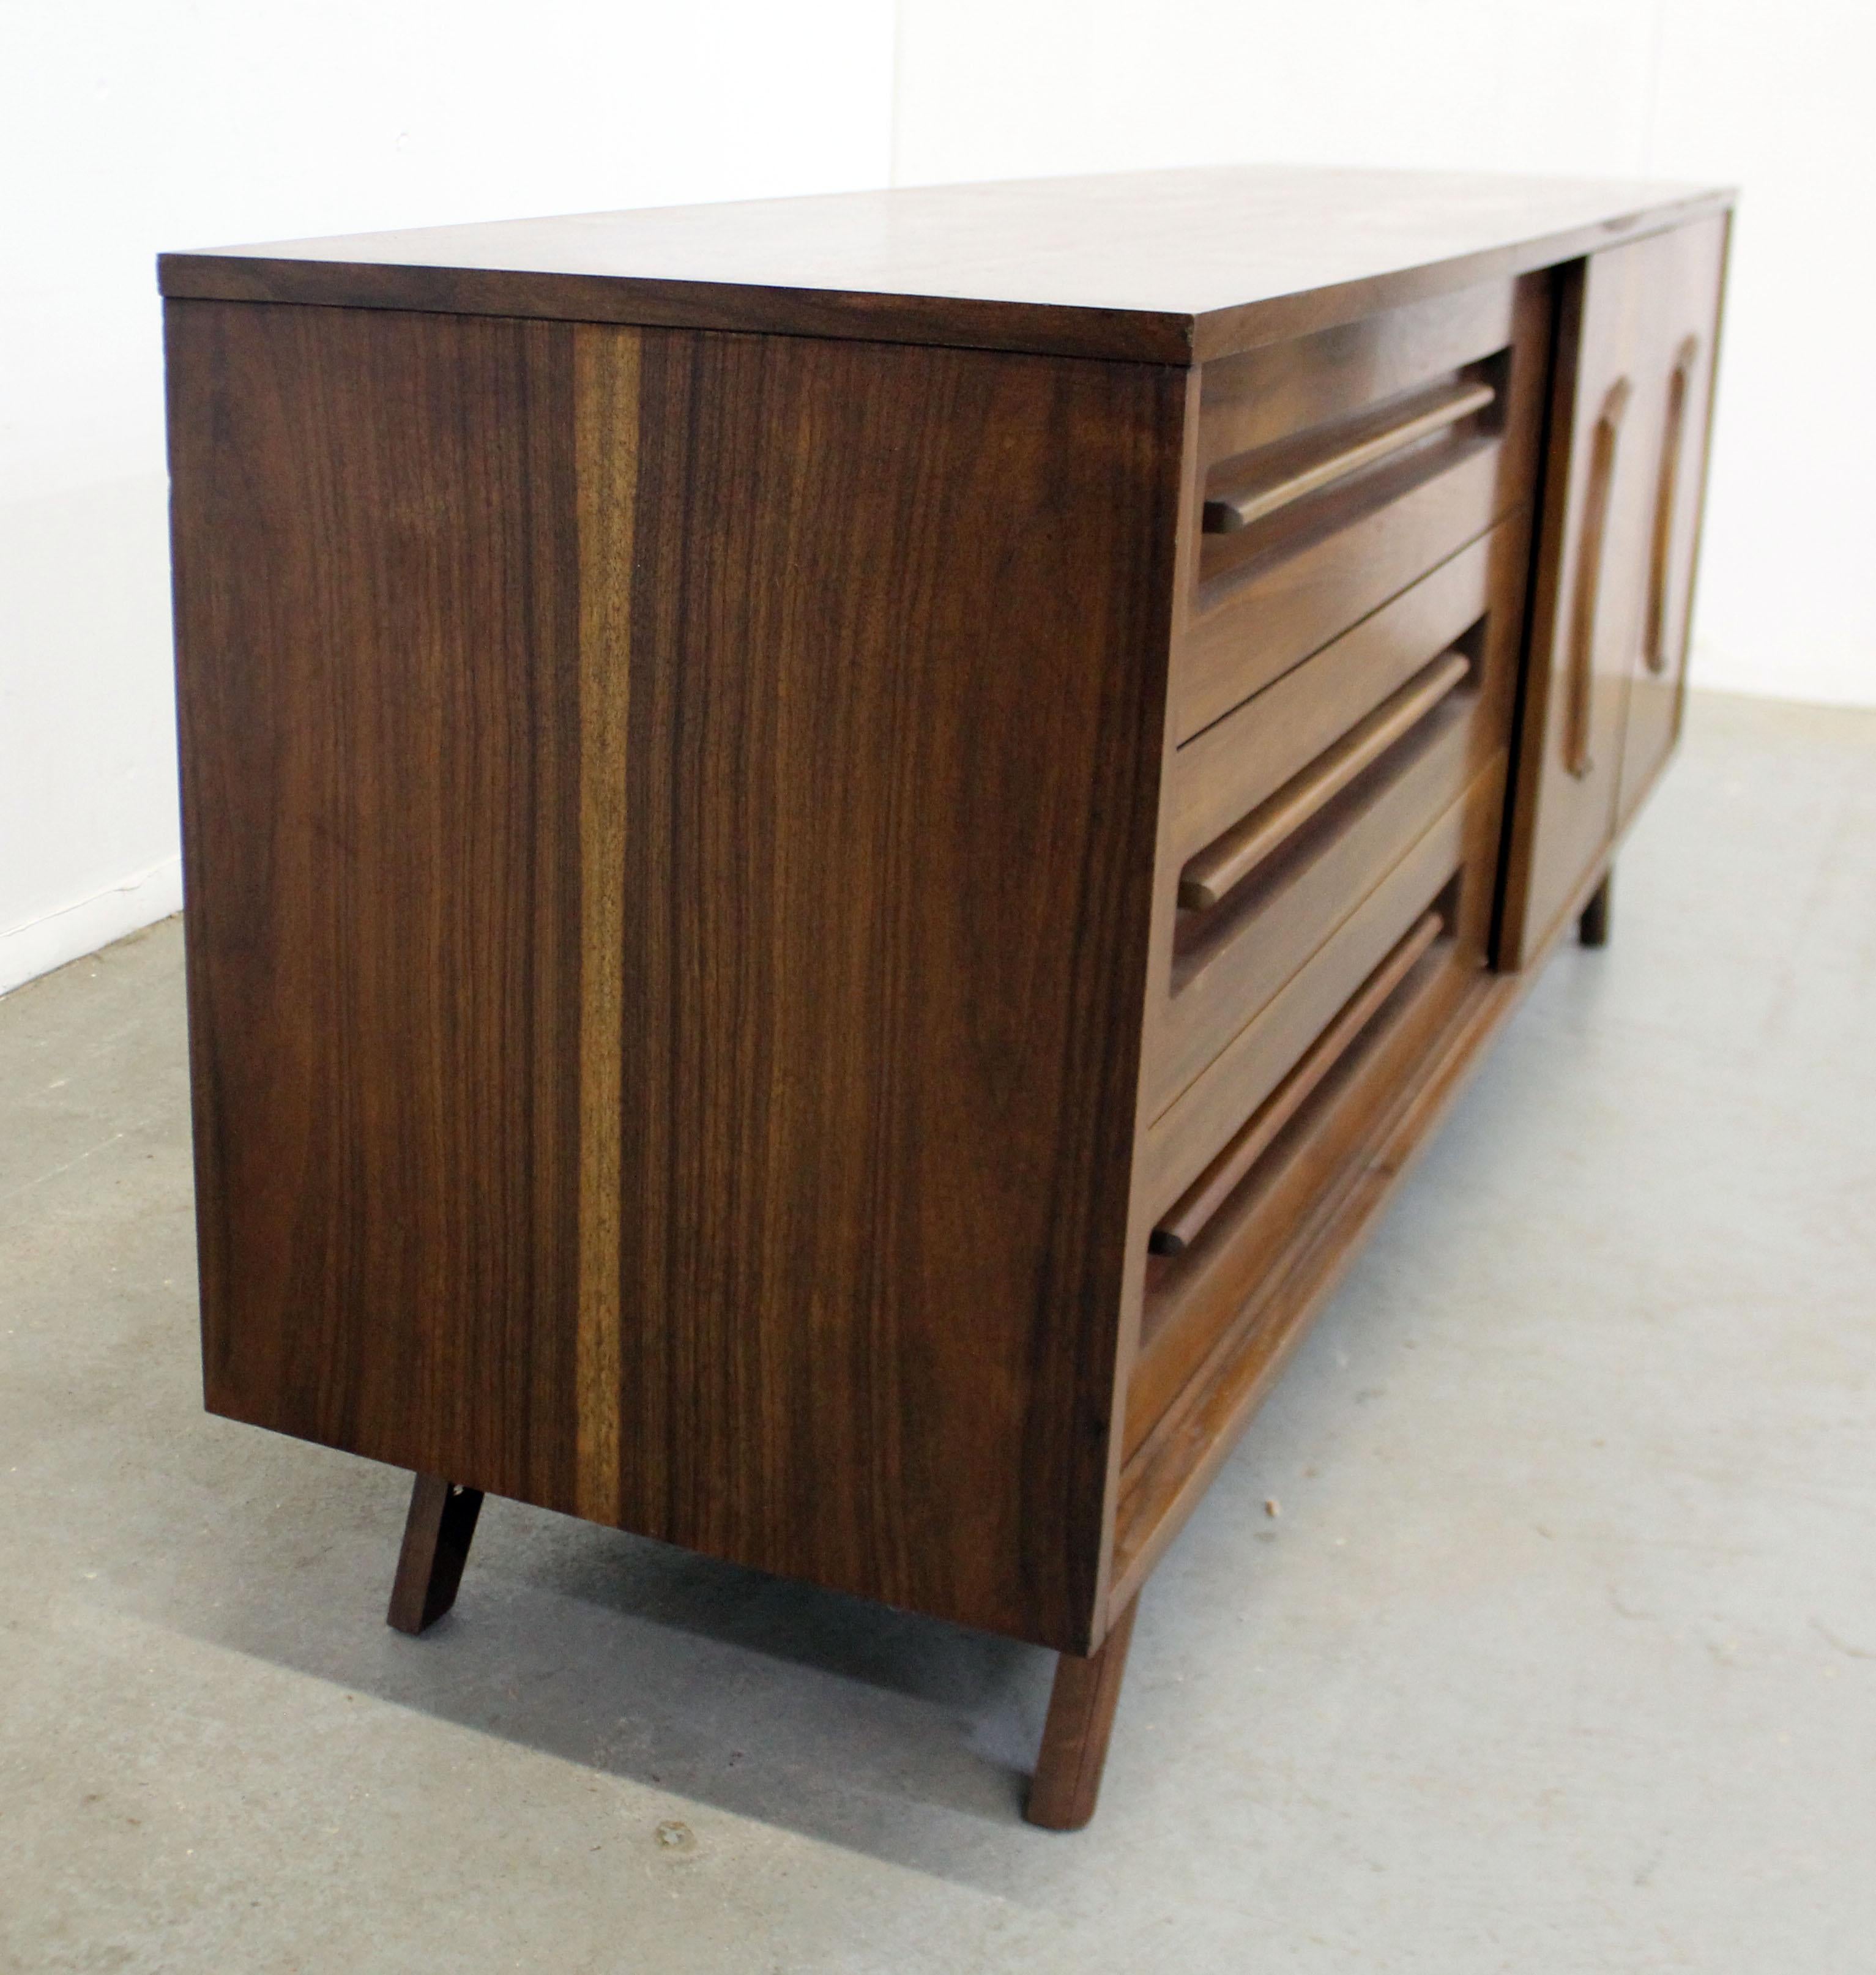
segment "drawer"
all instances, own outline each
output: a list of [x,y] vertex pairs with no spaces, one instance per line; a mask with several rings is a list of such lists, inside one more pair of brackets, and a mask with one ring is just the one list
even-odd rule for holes
[[1451,297],[1443,320],[1410,309],[1208,366],[1200,383],[1201,534],[1191,566],[1186,619],[1173,653],[1175,739],[1187,742],[1477,538],[1531,495],[1549,312],[1549,287],[1541,276]]
[[1206,470],[1392,399],[1507,349],[1516,334],[1517,284],[1501,281],[1457,290],[1303,336],[1264,344],[1205,364],[1201,378],[1200,458]]
[[1438,1043],[1467,994],[1485,981],[1477,952],[1442,921],[1423,951],[1408,946],[1408,965],[1398,981],[1383,973],[1373,996],[1359,993],[1342,1034],[1326,1037],[1328,1060],[1299,1066],[1310,1073],[1267,1100],[1242,1175],[1227,1172],[1204,1225],[1175,1253],[1148,1254],[1139,1339],[1125,1393],[1124,1457],[1130,1460],[1182,1392],[1201,1374],[1214,1351],[1280,1282],[1286,1258],[1307,1244],[1313,1220],[1333,1205],[1342,1184],[1360,1167],[1378,1123]]
[[1260,1077],[1240,1084],[1234,1110],[1220,1103],[1211,1116],[1234,1118],[1214,1140],[1210,1157],[1177,1189],[1162,1185],[1148,1257],[1140,1331],[1127,1387],[1125,1454],[1130,1460],[1183,1390],[1203,1378],[1213,1352],[1256,1318],[1257,1309],[1361,1169],[1378,1129],[1490,980],[1483,968],[1496,895],[1504,761],[1497,757],[1372,902],[1367,941],[1347,948],[1332,985],[1353,984],[1335,1001],[1325,964],[1316,1025],[1301,1052],[1260,1099]]
[[[1282,833],[1281,840],[1214,905],[1178,912],[1170,993],[1158,1033],[1150,1086],[1155,1116],[1176,1099],[1360,907],[1398,860],[1457,802],[1505,741],[1497,722],[1483,716],[1474,658],[1456,649],[1424,668],[1328,754],[1283,787],[1185,867],[1198,871],[1208,858],[1229,875],[1229,853],[1235,844],[1256,854],[1260,838]],[[1359,756],[1365,728],[1385,744],[1391,721],[1405,719],[1404,730],[1337,790],[1337,766]],[[1326,783],[1331,793],[1318,804],[1312,799]]]
[[1175,750],[1170,766],[1168,852],[1181,864],[1264,803],[1473,628],[1508,592],[1520,590],[1524,537],[1514,524],[1504,524],[1454,557],[1261,693]]
[[1272,1093],[1366,981],[1422,919],[1467,863],[1482,874],[1478,889],[1488,889],[1496,867],[1497,830],[1503,789],[1506,754],[1500,749],[1465,791],[1393,861],[1380,879],[1148,1129],[1145,1140],[1145,1178],[1155,1216],[1170,1208]]

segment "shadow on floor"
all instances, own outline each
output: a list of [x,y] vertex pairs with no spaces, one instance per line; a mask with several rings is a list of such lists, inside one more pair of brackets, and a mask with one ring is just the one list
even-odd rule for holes
[[[1006,1848],[1009,1836],[1054,1842],[1020,1823],[1020,1806],[1046,1709],[1053,1654],[731,1566],[504,1500],[486,1503],[456,1610],[419,1640],[392,1632],[383,1620],[409,1484],[400,1471],[207,1415],[201,1411],[179,926],[166,924],[8,998],[0,1032],[0,1088],[23,1129],[13,1193],[0,1201],[0,1271],[21,1324],[18,1444],[32,1481],[12,1532],[34,1554],[15,1561],[29,1585],[58,1582],[60,1597],[159,1635],[136,1645],[179,1678],[226,1651],[690,1799],[929,1870],[937,1856]],[[272,1688],[277,1708],[296,1705],[291,1684]],[[246,1694],[228,1724],[238,1736]]]
[[[419,1639],[392,1632],[383,1621],[408,1491],[396,1471],[209,1419],[199,1437],[241,1461],[231,1440],[248,1440],[248,1485],[223,1497],[224,1520],[166,1594],[134,1601],[144,1622],[584,1766],[928,1871],[934,1813],[960,1813],[1046,1845],[1020,1817],[1055,1662],[1052,1652],[766,1575],[498,1498],[487,1501],[456,1609]],[[145,1498],[152,1522],[175,1527],[157,1497]]]

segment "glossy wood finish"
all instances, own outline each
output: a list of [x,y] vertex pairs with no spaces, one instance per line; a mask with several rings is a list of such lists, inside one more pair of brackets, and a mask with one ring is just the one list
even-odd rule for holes
[[1501,278],[1452,289],[1315,330],[1262,343],[1204,363],[1201,378],[1200,468],[1207,477],[1234,459],[1281,445],[1299,434],[1335,426],[1483,363],[1514,340],[1518,283]]
[[[1511,583],[1521,593],[1526,537],[1508,523],[1444,562],[1255,698],[1175,750],[1168,772],[1167,859],[1178,866],[1181,882],[1191,858],[1311,768],[1335,744],[1486,617],[1493,598]],[[1509,721],[1521,629],[1504,643],[1503,714]]]
[[[1363,342],[1316,337],[1276,374],[1307,370],[1311,359],[1336,368],[1319,390],[1293,393],[1313,412],[1349,399],[1378,369],[1395,378],[1411,368],[1441,363],[1493,327],[1508,340],[1464,371],[1421,378],[1422,387],[1267,444],[1237,459],[1201,466],[1208,504],[1232,494],[1240,473],[1252,476],[1238,491],[1279,488],[1314,469],[1345,458],[1355,435],[1375,442],[1412,425],[1431,399],[1473,406],[1455,421],[1442,420],[1405,446],[1387,445],[1364,468],[1334,478],[1243,529],[1201,536],[1188,613],[1174,653],[1174,692],[1178,740],[1184,745],[1529,502],[1533,491],[1549,353],[1550,284],[1531,278],[1471,302],[1459,324],[1469,334],[1428,335],[1421,311],[1407,308]],[[1274,483],[1256,477],[1272,455],[1281,456]],[[1220,435],[1201,416],[1201,445]]]
[[1138,1608],[1138,1597],[1130,1599],[1110,1627],[1101,1648],[1090,1657],[1063,1654],[1058,1661],[1040,1756],[1025,1809],[1027,1821],[1043,1828],[1070,1832],[1084,1828],[1094,1815]]
[[[1306,1325],[1314,1306],[1309,1296],[1290,1304],[1280,1295],[1286,1259],[1302,1252],[1333,1210],[1342,1188],[1373,1154],[1377,1124],[1435,1047],[1457,1001],[1489,979],[1454,941],[1441,940],[1348,1048],[1183,1256],[1148,1257],[1141,1331],[1129,1378],[1123,1474],[1139,1480],[1139,1458],[1149,1441],[1161,1445],[1233,1358],[1234,1341],[1284,1319],[1268,1313],[1289,1308],[1290,1321]],[[1135,1486],[1123,1493],[1129,1553],[1135,1555],[1152,1539],[1148,1523],[1181,1493],[1175,1464],[1162,1470],[1167,1487],[1142,1499]]]
[[[1505,764],[1502,752],[1480,771],[1467,797],[1418,843],[1336,938],[1246,1034],[1246,1043],[1266,1049],[1293,1007],[1315,1007],[1317,1023],[1281,1060],[1295,1066],[1260,1099],[1252,1083],[1232,1102],[1224,1086],[1212,1093],[1217,1116],[1231,1121],[1211,1142],[1229,1152],[1225,1135],[1244,1119],[1246,1135],[1258,1141],[1258,1106],[1280,1105],[1288,1077],[1305,1085],[1222,1199],[1209,1202],[1203,1221],[1178,1256],[1146,1257],[1140,1323],[1129,1365],[1121,1509],[1142,1516],[1166,1510],[1181,1495],[1178,1461],[1204,1452],[1203,1444],[1182,1438],[1177,1423],[1217,1375],[1217,1355],[1274,1291],[1291,1257],[1361,1166],[1404,1085],[1411,1082],[1450,1016],[1483,978],[1493,914]],[[1390,972],[1389,960],[1416,943],[1430,912],[1441,921],[1441,935],[1378,1010],[1362,1007],[1368,987]],[[1147,1160],[1141,1176],[1158,1227],[1175,1211],[1171,1176]],[[1161,1484],[1143,1498],[1128,1492],[1148,1450]],[[1283,1321],[1307,1322],[1316,1305],[1306,1297]],[[1314,985],[1312,976],[1345,984],[1339,997]],[[1142,1523],[1130,1539],[1137,1553],[1153,1543]],[[1337,1034],[1343,1017],[1359,1014],[1352,1037]],[[1399,926],[1393,941],[1374,938],[1376,927]],[[1207,1165],[1188,1183],[1198,1193],[1212,1168]],[[1315,1076],[1308,1071],[1319,1051],[1329,1057]]]
[[342,305],[948,344],[1184,364],[1541,267],[1717,209],[1723,192],[1655,184],[1253,166],[908,189],[512,221],[270,244],[162,257],[160,278],[171,297]]
[[1332,490],[1321,505],[1280,517],[1263,552],[1207,586],[1175,662],[1174,693],[1179,741],[1189,741],[1483,533],[1516,504],[1503,478],[1496,442],[1477,435],[1449,437],[1433,457],[1408,461],[1362,490],[1359,501],[1346,489]]
[[1456,1089],[1573,915],[1605,929],[1612,843],[1674,738],[1710,406],[1724,196],[1250,169],[887,195],[505,225],[166,259],[178,645],[205,1382],[213,1409],[418,1471],[392,1621],[416,1630],[448,1606],[485,1489],[1061,1651],[1030,1816],[1069,1829],[1092,1812],[1138,1592]]
[[[1355,1254],[1362,1239],[1519,997],[1522,983],[1466,967],[1456,974],[1436,949],[1428,958],[1441,988],[1435,1022],[1409,1020],[1407,1047],[1374,1058],[1362,1054],[1347,1063],[1349,1083],[1336,1083],[1291,1129],[1299,1134],[1290,1156],[1273,1165],[1267,1177],[1277,1208],[1230,1227],[1225,1253],[1238,1267],[1200,1278],[1220,1287],[1212,1301],[1219,1319],[1210,1345],[1169,1405],[1142,1405],[1140,1421],[1152,1423],[1130,1451],[1116,1511],[1112,1597],[1135,1595],[1197,1505]],[[1391,1026],[1377,1037],[1383,1046],[1398,1039]],[[1362,1077],[1378,1059],[1386,1073]]]
[[1471,672],[1470,662],[1462,654],[1451,652],[1442,657],[1359,721],[1286,787],[1187,863],[1180,874],[1178,902],[1194,912],[1214,910],[1276,847],[1304,826],[1422,722]]
[[1398,454],[1466,419],[1488,412],[1497,399],[1496,386],[1477,380],[1437,387],[1401,405],[1384,406],[1364,417],[1353,429],[1329,435],[1325,445],[1279,443],[1280,458],[1252,455],[1232,480],[1225,480],[1204,505],[1202,525],[1206,533],[1234,533],[1293,503]]
[[1451,696],[1370,772],[1302,828],[1214,913],[1183,913],[1176,934],[1170,997],[1155,1035],[1152,1070],[1157,1119],[1176,1104],[1357,911],[1420,837],[1460,800],[1483,767],[1504,754],[1504,741],[1474,692]]
[[1194,1181],[1224,1142],[1278,1085],[1331,1018],[1428,909],[1463,861],[1470,801],[1497,803],[1494,782],[1503,777],[1503,754],[1484,771],[1488,788],[1461,796],[1410,844],[1322,943],[1308,954],[1253,1018],[1244,1024],[1187,1089],[1152,1122],[1140,1154],[1145,1182],[1156,1201],[1155,1221]]
[[422,1632],[452,1609],[484,1500],[481,1491],[452,1484],[441,1477],[420,1474],[416,1477],[387,1615],[389,1625],[413,1635]]
[[352,311],[179,303],[170,310],[178,610],[208,1395],[216,1411],[742,1561],[1076,1651],[1099,1635],[1106,1464],[1151,871],[1170,575],[1183,379],[1169,370],[949,351]]

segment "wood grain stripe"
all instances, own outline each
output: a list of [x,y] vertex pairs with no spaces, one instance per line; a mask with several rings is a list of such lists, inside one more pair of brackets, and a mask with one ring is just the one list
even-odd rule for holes
[[630,330],[585,325],[574,329],[574,463],[580,583],[579,626],[581,948],[579,1195],[579,1296],[577,1333],[576,1497],[581,1515],[613,1521],[620,1515],[621,997],[626,805],[626,774],[641,336]]

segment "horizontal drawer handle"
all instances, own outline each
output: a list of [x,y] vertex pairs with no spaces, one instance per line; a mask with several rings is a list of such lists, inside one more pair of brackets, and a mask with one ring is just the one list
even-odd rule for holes
[[1492,405],[1497,394],[1491,385],[1477,382],[1451,386],[1418,412],[1379,432],[1370,432],[1328,455],[1276,480],[1237,492],[1206,499],[1203,508],[1202,533],[1234,533],[1271,512]]
[[1197,1239],[1217,1211],[1403,979],[1438,937],[1444,923],[1439,912],[1430,909],[1415,923],[1273,1092],[1157,1225],[1148,1240],[1149,1251],[1164,1255],[1181,1254]]
[[1180,906],[1194,911],[1209,910],[1220,903],[1264,857],[1336,795],[1427,715],[1469,675],[1470,664],[1464,655],[1452,651],[1401,688],[1326,751],[1313,765],[1188,861],[1181,872],[1178,896]]

